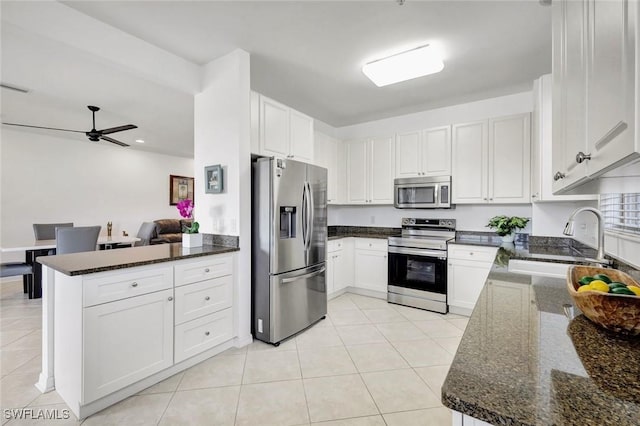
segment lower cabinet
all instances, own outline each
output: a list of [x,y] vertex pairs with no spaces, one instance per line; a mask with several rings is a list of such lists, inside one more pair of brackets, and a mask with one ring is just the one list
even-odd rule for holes
[[175,326],[175,362],[178,363],[199,353],[212,348],[232,338],[233,323],[232,314],[232,310],[230,308]]
[[385,293],[387,292],[388,272],[388,264],[387,241],[380,239],[357,238],[355,244],[354,260],[355,278],[355,287]]
[[471,246],[457,245],[449,245],[448,256],[448,280],[447,301],[450,312],[466,315],[470,315],[478,299],[492,266],[497,249],[492,247]]
[[116,391],[173,365],[173,290],[165,290],[143,295],[90,307],[84,309],[84,390],[84,401],[92,401]]

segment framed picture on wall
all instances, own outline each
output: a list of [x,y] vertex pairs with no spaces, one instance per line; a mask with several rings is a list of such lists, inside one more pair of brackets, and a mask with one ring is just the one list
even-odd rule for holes
[[223,170],[221,165],[214,165],[205,167],[205,193],[223,193]]
[[192,200],[195,204],[194,195],[194,178],[190,177],[178,176],[174,175],[170,175],[170,205],[177,205],[177,203],[183,200],[188,199]]

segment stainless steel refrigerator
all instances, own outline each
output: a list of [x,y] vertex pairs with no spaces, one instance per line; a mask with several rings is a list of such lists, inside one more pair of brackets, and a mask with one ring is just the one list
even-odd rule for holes
[[252,332],[257,339],[278,345],[281,341],[295,334],[323,318],[327,312],[325,260],[327,235],[327,169],[288,159],[260,158],[253,164],[252,243]]

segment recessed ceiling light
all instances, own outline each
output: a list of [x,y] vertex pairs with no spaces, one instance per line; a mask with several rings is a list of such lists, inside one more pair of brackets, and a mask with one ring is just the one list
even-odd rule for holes
[[141,139],[136,139],[135,142],[143,144],[141,143],[145,143],[145,141]]
[[365,64],[362,69],[363,73],[379,87],[388,85],[443,71],[444,66],[441,55],[433,45],[428,44],[399,53]]

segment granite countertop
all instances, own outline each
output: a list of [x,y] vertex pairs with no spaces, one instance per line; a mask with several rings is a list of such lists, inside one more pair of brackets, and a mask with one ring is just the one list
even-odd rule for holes
[[329,241],[338,239],[351,237],[366,238],[371,238],[386,239],[391,236],[398,236],[401,232],[401,228],[376,227],[354,226],[328,226],[328,239]]
[[36,261],[55,270],[71,276],[88,274],[172,261],[236,251],[240,248],[216,245],[205,245],[198,247],[186,248],[180,243],[173,243],[109,250],[105,250],[59,255],[38,257]]
[[509,250],[500,247],[491,271],[472,314],[442,389],[442,402],[446,407],[493,424],[514,425],[640,425],[640,339],[612,333],[594,324],[580,313],[566,290],[566,284],[564,279],[509,273],[507,269],[508,260],[518,256]]

